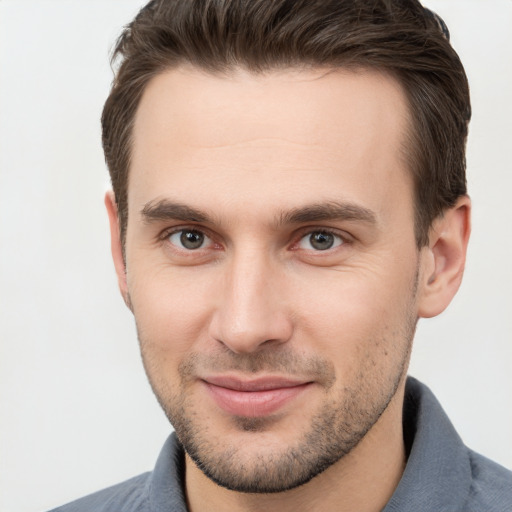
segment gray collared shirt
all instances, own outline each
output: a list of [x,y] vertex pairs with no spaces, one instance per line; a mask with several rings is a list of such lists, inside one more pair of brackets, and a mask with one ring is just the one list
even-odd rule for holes
[[[512,512],[512,472],[467,448],[463,443],[437,400],[428,388],[410,376],[407,382],[404,406],[404,438],[408,454],[407,466],[399,484],[383,512]],[[187,512],[184,494],[184,452],[174,433],[166,440],[153,471],[139,476],[56,509],[52,512]]]

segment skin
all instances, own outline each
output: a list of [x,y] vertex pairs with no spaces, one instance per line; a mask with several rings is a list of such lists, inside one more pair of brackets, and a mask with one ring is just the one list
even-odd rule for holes
[[[373,71],[286,70],[254,75],[239,69],[224,77],[207,74],[188,66],[160,74],[148,84],[136,116],[128,198],[129,216],[124,261],[114,196],[105,197],[111,224],[113,256],[123,297],[135,315],[145,368],[154,391],[186,448],[186,493],[190,511],[382,510],[394,491],[405,465],[401,418],[406,371],[417,318],[437,315],[446,308],[461,282],[469,230],[469,199],[464,197],[432,225],[429,245],[419,250],[415,244],[412,182],[405,162],[403,141],[410,122],[404,93],[394,79]],[[295,379],[304,387],[271,413],[233,414],[220,407],[205,381],[219,375],[244,381],[272,377]],[[205,237],[198,249],[185,248],[182,235],[186,232]],[[327,236],[333,247],[312,245],[311,233]]]

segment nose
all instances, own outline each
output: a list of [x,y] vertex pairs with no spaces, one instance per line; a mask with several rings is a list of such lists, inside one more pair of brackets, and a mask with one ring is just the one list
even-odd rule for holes
[[236,353],[249,353],[258,351],[264,346],[284,344],[291,338],[293,330],[292,316],[289,310],[290,297],[286,297],[286,289],[283,269],[269,258],[258,254],[254,251],[245,251],[245,253],[235,255],[225,269],[225,278],[217,300],[217,307],[212,316],[210,327],[210,336]]

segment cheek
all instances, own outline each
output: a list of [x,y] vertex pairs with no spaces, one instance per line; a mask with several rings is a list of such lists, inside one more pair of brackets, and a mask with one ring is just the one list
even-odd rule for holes
[[148,266],[129,277],[129,290],[140,338],[147,346],[147,350],[158,351],[163,356],[167,353],[171,353],[173,359],[178,360],[196,344],[206,338],[212,307],[212,299],[217,285],[213,276],[208,277],[196,269],[171,268],[167,266]]
[[402,356],[410,336],[409,322],[414,315],[411,304],[414,293],[414,273],[409,269],[394,269],[388,264],[389,272],[377,272],[370,269],[344,272],[329,272],[330,275],[315,283],[315,288],[308,287],[309,293],[304,293],[304,286],[299,294],[301,305],[299,309],[303,312],[300,321],[306,339],[326,356],[334,361],[338,373],[355,374],[363,365],[383,368]]

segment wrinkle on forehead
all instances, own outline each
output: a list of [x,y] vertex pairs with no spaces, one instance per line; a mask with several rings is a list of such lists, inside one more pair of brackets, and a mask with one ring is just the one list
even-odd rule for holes
[[248,147],[252,146],[257,147],[267,147],[273,144],[282,144],[300,147],[320,148],[322,144],[304,141],[299,142],[283,137],[271,137],[259,136],[261,137],[248,138],[232,142],[220,143],[213,145],[201,144],[188,142],[184,142],[183,146],[198,149],[220,149],[230,147]]

